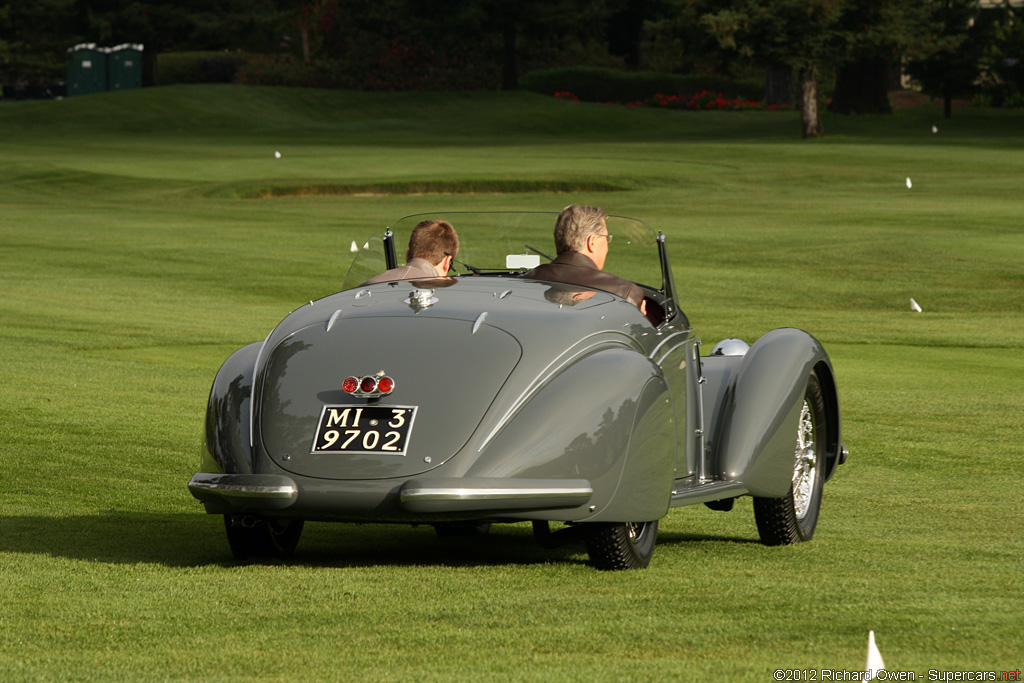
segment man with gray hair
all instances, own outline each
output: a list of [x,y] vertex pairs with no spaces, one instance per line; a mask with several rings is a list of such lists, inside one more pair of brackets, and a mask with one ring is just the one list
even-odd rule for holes
[[642,289],[633,283],[603,270],[613,236],[608,233],[606,222],[607,215],[601,207],[570,205],[558,215],[554,232],[556,258],[525,273],[522,277],[578,285],[610,292],[630,301],[644,313],[646,308]]

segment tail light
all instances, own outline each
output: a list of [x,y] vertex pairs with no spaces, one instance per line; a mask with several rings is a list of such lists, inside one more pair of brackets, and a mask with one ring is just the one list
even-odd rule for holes
[[346,393],[361,397],[378,397],[389,394],[394,390],[395,384],[394,380],[386,375],[381,374],[376,376],[365,376],[361,378],[353,376],[347,377],[342,384],[342,388]]

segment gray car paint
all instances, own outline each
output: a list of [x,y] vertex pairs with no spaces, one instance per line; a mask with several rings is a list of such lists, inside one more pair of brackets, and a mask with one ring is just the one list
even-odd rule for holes
[[[429,294],[429,306],[415,305],[415,282],[382,284],[340,292],[304,306],[285,318],[264,342],[245,346],[225,361],[210,393],[203,464],[189,488],[211,514],[247,511],[298,518],[349,521],[420,522],[467,519],[594,521],[649,521],[662,517],[669,508],[746,494],[775,497],[787,494],[793,463],[793,439],[804,385],[812,368],[822,377],[829,407],[828,476],[839,462],[838,402],[829,358],[815,338],[800,330],[775,330],[754,343],[744,356],[701,358],[697,339],[677,304],[663,236],[657,237],[663,289],[645,292],[671,315],[656,327],[627,302],[603,291],[573,307],[552,303],[544,293],[574,287],[511,277],[458,277]],[[382,371],[395,378],[397,387],[386,403],[419,406],[407,455],[317,456],[308,451],[322,405],[347,400],[338,392],[342,378]]]

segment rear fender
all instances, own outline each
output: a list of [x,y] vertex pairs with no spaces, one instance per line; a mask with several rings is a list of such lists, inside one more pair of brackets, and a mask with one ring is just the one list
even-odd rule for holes
[[818,373],[826,399],[828,441],[825,445],[826,473],[834,471],[839,440],[838,404],[830,361],[821,344],[811,335],[801,330],[786,328],[770,331],[752,345],[728,380],[719,407],[715,412],[717,424],[713,426],[714,440],[712,450],[717,478],[740,483],[754,496],[779,498],[787,494],[792,482],[796,430],[808,378],[812,370]]
[[206,472],[236,474],[250,474],[254,472],[250,432],[252,384],[255,364],[263,343],[257,342],[246,346],[233,353],[223,364],[217,374],[210,393],[206,418],[206,436],[201,471]]
[[528,400],[460,475],[482,477],[589,480],[594,494],[586,506],[521,516],[525,518],[570,521],[654,521],[667,512],[675,463],[675,429],[667,386],[659,368],[646,357],[627,347],[607,348],[586,355],[554,375]]

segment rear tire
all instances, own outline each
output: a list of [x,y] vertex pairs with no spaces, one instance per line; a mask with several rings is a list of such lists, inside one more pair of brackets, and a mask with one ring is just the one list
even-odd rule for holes
[[597,568],[603,570],[620,570],[645,568],[649,565],[655,546],[658,527],[658,521],[639,523],[587,523],[580,525],[584,530],[584,539],[592,564]]
[[770,498],[754,497],[754,513],[761,541],[767,545],[785,545],[809,540],[813,537],[819,516],[824,480],[824,446],[827,442],[824,396],[817,375],[812,371],[808,380],[797,431],[793,477],[790,491],[783,498]]
[[269,520],[249,517],[241,515],[224,515],[225,528],[230,548],[234,557],[240,560],[256,558],[281,558],[290,556],[294,551],[300,538],[304,525],[304,520]]

